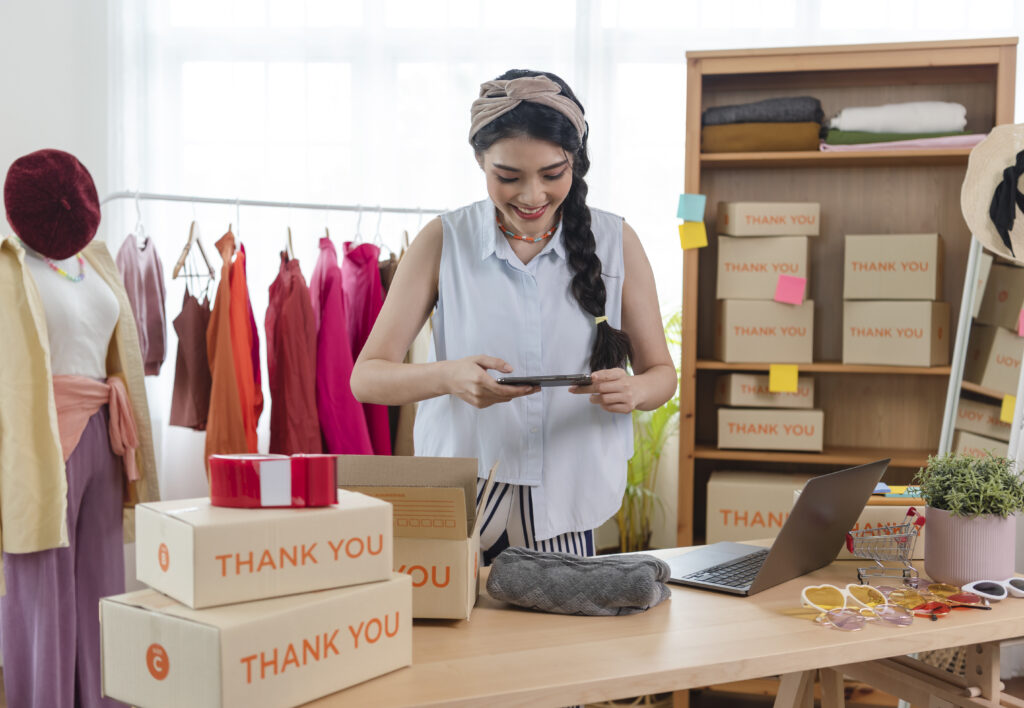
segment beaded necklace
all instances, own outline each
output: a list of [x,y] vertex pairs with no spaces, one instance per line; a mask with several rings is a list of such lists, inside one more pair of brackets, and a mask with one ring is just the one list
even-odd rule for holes
[[56,264],[49,258],[44,256],[44,260],[52,270],[71,282],[81,282],[84,278],[85,273],[84,268],[84,259],[80,253],[76,255],[79,268],[79,272],[77,276],[73,276]]
[[[84,266],[84,259],[80,252],[75,256],[78,263],[79,271],[78,276],[73,276],[55,263],[48,257],[38,253],[38,255],[49,267],[52,270],[69,281],[76,283],[81,282],[84,278],[85,273]],[[23,247],[26,245],[18,239]],[[34,250],[29,252],[35,254]]]
[[500,214],[496,214],[496,222],[499,229],[504,235],[514,239],[532,243],[541,241],[551,237],[555,232],[559,224],[557,220],[549,230],[539,236],[533,237],[516,234],[505,226],[501,220]]

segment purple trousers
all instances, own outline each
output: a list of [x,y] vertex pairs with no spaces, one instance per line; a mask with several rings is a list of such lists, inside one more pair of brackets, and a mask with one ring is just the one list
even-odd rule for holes
[[100,646],[98,606],[99,598],[124,592],[124,567],[122,529],[123,472],[110,447],[106,405],[91,417],[77,446],[67,462],[69,547],[24,554],[3,554],[7,593],[0,603],[2,630],[3,674],[8,704],[13,708],[73,708],[112,707],[124,704],[101,697]]

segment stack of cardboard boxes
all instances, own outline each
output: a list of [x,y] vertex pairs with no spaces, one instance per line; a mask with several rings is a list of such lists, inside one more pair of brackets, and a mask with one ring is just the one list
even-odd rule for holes
[[[413,617],[428,619],[468,619],[477,599],[480,538],[480,527],[483,521],[482,508],[488,496],[486,488],[480,496],[480,507],[476,505],[478,460],[469,458],[437,458],[427,457],[342,455],[337,458],[337,480],[339,487],[359,492],[385,501],[393,506],[394,570],[411,576],[413,587]],[[488,484],[492,482],[497,465],[490,472]]]
[[[814,304],[805,298],[809,274],[808,237],[819,235],[820,205],[816,203],[719,202],[717,222],[718,233],[716,358],[729,363],[810,363],[813,359]],[[749,374],[731,374],[719,378],[716,389],[716,403],[724,407],[718,409],[719,448],[821,451],[823,442],[823,412],[813,409],[813,379],[799,376],[795,393],[769,393],[769,376]]]
[[[976,300],[973,323],[968,344],[964,368],[964,380],[991,390],[995,394],[1006,396],[1016,395],[1022,355],[1021,314],[1024,309],[1024,269],[1004,262],[989,265],[987,281],[979,284],[982,296]],[[1007,455],[1010,432],[1010,424],[1000,420],[1000,405],[962,397],[959,403],[953,445],[954,451],[980,456],[989,451],[996,455]]]
[[136,509],[137,579],[153,588],[101,600],[103,694],[138,706],[289,706],[303,703],[412,663],[412,577],[393,572],[392,506],[359,492],[340,491],[336,505],[304,509],[243,509],[212,506],[207,498],[141,504]]
[[847,364],[892,365],[926,367],[948,365],[950,354],[949,304],[938,301],[942,291],[942,243],[939,234],[883,235],[846,235],[845,247],[843,334],[843,362]]

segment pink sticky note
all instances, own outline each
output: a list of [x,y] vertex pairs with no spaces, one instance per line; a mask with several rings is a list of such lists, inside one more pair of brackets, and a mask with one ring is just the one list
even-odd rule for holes
[[1018,336],[1024,337],[1024,309],[1022,309],[1019,314],[1018,319],[1018,323],[1017,328]]
[[806,285],[806,278],[786,275],[780,275],[777,284],[774,299],[776,302],[798,305],[802,304],[804,300]]

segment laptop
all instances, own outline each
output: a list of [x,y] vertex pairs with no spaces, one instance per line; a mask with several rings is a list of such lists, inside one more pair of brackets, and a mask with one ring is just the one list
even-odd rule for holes
[[886,459],[813,478],[807,482],[790,514],[770,548],[731,542],[714,543],[666,560],[672,570],[670,582],[745,596],[751,595],[827,565],[834,560],[841,549],[847,534],[854,525],[890,462]]

